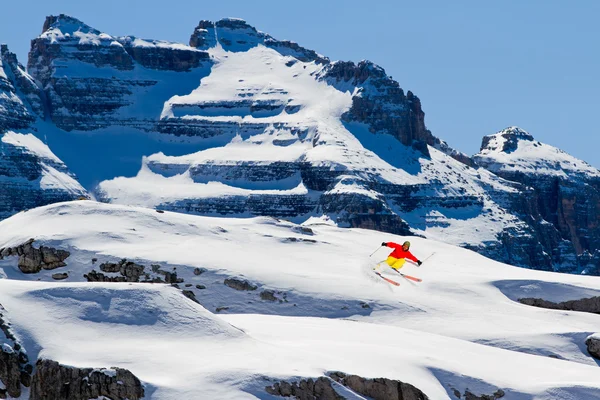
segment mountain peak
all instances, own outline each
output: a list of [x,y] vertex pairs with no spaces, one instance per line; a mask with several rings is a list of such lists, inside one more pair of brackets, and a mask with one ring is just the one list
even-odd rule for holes
[[516,126],[510,126],[492,135],[485,136],[482,141],[480,152],[499,152],[510,153],[516,150],[520,141],[526,141],[530,142],[534,141],[533,136],[523,129]]
[[59,33],[63,35],[72,35],[76,32],[89,33],[99,35],[101,32],[84,23],[76,18],[63,14],[56,16],[47,16],[43,26],[42,37],[50,33]]
[[505,136],[512,136],[521,139],[529,140],[529,141],[533,140],[533,136],[530,134],[525,130],[517,126],[510,126],[496,133],[497,135],[499,134]]

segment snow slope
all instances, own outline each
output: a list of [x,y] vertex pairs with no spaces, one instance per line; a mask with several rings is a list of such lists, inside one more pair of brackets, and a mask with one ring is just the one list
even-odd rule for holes
[[[84,367],[127,367],[145,383],[150,398],[164,399],[199,398],[271,398],[263,389],[277,380],[320,376],[325,372],[337,370],[369,377],[387,377],[416,385],[432,399],[453,399],[453,389],[489,395],[500,387],[509,399],[600,399],[600,367],[585,351],[584,339],[598,331],[600,315],[533,308],[514,301],[523,296],[559,301],[600,295],[600,278],[557,274],[521,269],[492,261],[470,251],[427,239],[411,238],[413,253],[422,260],[434,253],[420,268],[410,263],[401,271],[421,277],[424,282],[415,285],[390,271],[386,275],[401,282],[398,288],[368,274],[374,259],[386,258],[382,249],[371,260],[367,256],[383,241],[401,242],[407,238],[360,229],[342,229],[322,223],[299,225],[271,218],[233,219],[192,216],[133,207],[83,201],[51,205],[19,214],[0,222],[0,248],[19,244],[34,236],[37,243],[69,250],[72,254],[64,268],[33,275],[21,275],[13,257],[1,260],[0,298],[14,329],[33,355],[42,355],[66,364]],[[98,263],[126,258],[145,265],[156,262],[166,269],[175,267],[201,305],[189,301],[173,287],[159,284],[127,284],[85,283],[82,275],[94,268],[90,258],[98,257]],[[226,277],[242,277],[259,287],[256,291],[238,292],[223,284]],[[262,301],[258,292],[270,288],[281,301]],[[69,282],[53,283],[51,273],[69,271]],[[194,268],[207,269],[200,275],[193,274]],[[207,289],[195,289],[195,284],[203,284]]]

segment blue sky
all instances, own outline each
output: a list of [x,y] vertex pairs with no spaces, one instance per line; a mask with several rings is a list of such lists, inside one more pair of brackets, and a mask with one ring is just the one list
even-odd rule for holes
[[478,152],[482,137],[511,125],[517,125],[529,131],[536,139],[560,148],[600,168],[600,137],[595,115],[600,107],[600,54],[598,50],[600,35],[600,1],[517,0],[491,1],[474,0],[372,1],[304,0],[300,2],[276,1],[174,1],[108,0],[96,1],[64,0],[51,2],[35,0],[27,2],[12,1],[1,5],[0,42],[6,43],[25,65],[30,40],[40,33],[46,15],[65,13],[78,18],[98,29],[113,35],[131,35],[186,43],[199,20],[238,17],[279,39],[293,40],[335,60],[371,60],[380,65],[406,90],[411,90],[421,98],[428,129],[452,146],[470,155]]

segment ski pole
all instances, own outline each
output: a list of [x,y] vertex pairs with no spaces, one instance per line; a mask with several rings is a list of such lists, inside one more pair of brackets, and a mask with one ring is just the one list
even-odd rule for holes
[[435,254],[437,253],[435,252],[434,252],[431,254],[423,260],[422,261],[423,264],[424,262]]
[[368,257],[372,257],[372,255],[373,255],[380,249],[381,249],[382,246],[380,246]]

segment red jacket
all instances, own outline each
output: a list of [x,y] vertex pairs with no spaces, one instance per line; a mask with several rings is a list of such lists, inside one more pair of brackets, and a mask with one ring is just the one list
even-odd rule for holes
[[394,249],[394,250],[389,256],[397,259],[406,258],[415,262],[419,261],[418,260],[410,251],[404,251],[402,247],[402,245],[396,243],[390,242],[386,242],[386,246]]

